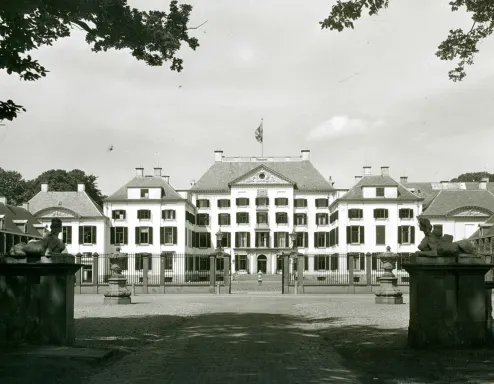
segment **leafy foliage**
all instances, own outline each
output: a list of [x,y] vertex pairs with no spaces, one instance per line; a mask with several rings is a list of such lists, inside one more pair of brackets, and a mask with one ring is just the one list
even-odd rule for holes
[[[482,40],[491,35],[494,31],[494,1],[490,0],[452,0],[449,4],[453,12],[463,8],[472,15],[473,26],[466,32],[462,29],[450,30],[447,38],[439,44],[436,56],[443,60],[451,61],[456,59],[458,62],[456,68],[449,71],[449,78],[454,82],[463,80],[466,75],[465,66],[474,64],[474,57],[478,50],[477,46]],[[323,29],[336,30],[340,32],[347,28],[354,28],[354,22],[362,17],[362,13],[364,9],[368,10],[369,15],[377,15],[379,11],[388,7],[390,0],[352,0],[344,1],[338,0],[336,5],[332,7],[330,15],[320,23]]]
[[[68,37],[75,26],[86,32],[86,41],[95,53],[112,49],[128,49],[135,58],[151,66],[161,66],[169,61],[171,70],[180,72],[183,68],[183,60],[176,56],[182,44],[186,43],[193,51],[199,46],[197,38],[188,36],[188,24],[192,6],[185,4],[178,5],[178,0],[171,1],[168,13],[160,11],[140,11],[127,5],[127,0],[2,0],[0,4],[0,70],[6,70],[8,74],[17,74],[24,81],[34,81],[46,76],[49,71],[28,53],[44,45],[51,45],[60,38]],[[10,100],[6,102],[0,102],[0,122],[4,119],[13,120],[23,108]]]
[[489,178],[489,181],[494,181],[494,174],[491,174],[487,172],[468,172],[470,173],[466,173],[462,174],[455,178],[450,181],[453,182],[479,182],[484,178]]
[[101,208],[105,197],[97,187],[97,177],[93,175],[88,175],[84,172],[76,169],[68,172],[60,169],[47,171],[41,174],[33,180],[24,180],[21,174],[15,171],[7,171],[0,168],[0,196],[7,196],[7,203],[13,205],[19,205],[24,202],[28,202],[33,197],[41,190],[41,182],[48,182],[50,191],[77,191],[77,183],[84,183],[86,192]]

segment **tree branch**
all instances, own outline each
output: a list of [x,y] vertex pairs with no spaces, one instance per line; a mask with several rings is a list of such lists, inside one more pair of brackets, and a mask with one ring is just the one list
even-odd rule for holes
[[187,28],[187,30],[191,30],[198,29],[202,26],[208,22],[208,20],[206,20],[206,21],[202,23],[196,27],[191,27]]
[[78,20],[74,21],[71,22],[74,24],[75,24],[80,27],[87,32],[90,33],[93,31],[85,22]]

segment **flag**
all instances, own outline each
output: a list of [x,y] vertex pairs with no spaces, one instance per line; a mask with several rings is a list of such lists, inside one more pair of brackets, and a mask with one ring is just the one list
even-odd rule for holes
[[263,142],[263,121],[261,118],[261,121],[260,126],[256,129],[255,133],[255,137],[258,142],[261,143]]

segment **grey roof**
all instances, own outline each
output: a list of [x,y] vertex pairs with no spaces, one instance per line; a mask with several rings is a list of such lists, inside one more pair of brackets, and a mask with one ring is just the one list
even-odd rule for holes
[[[14,234],[16,234],[33,237],[40,238],[42,237],[40,233],[33,225],[39,225],[40,223],[30,212],[25,209],[21,207],[17,207],[10,205],[6,205],[0,202],[0,215],[4,215],[4,227],[5,229],[1,232],[8,232]],[[28,232],[22,232],[14,222],[14,220],[27,220],[26,231]]]
[[432,201],[427,208],[421,215],[425,217],[430,216],[446,216],[450,214],[454,211],[462,208],[475,207],[485,210],[491,214],[494,214],[494,194],[487,190],[441,190]]
[[480,227],[471,235],[469,239],[475,239],[489,237],[493,237],[494,235],[494,215],[493,215],[484,223],[486,224],[490,224],[490,227],[486,228],[486,229],[482,235],[481,235],[480,231],[481,229]]
[[33,197],[29,202],[29,211],[35,215],[42,210],[52,208],[63,208],[72,211],[77,215],[81,217],[104,217],[103,213],[100,207],[89,197],[85,191],[78,192],[72,191],[68,192],[60,191],[51,191],[45,192],[41,191]]
[[334,189],[330,184],[313,165],[309,160],[301,161],[257,161],[253,162],[247,161],[223,161],[215,162],[203,175],[190,190],[194,192],[201,191],[228,191],[230,183],[262,165],[265,169],[273,171],[274,174],[278,174],[295,183],[295,188],[301,191],[333,191]]
[[163,197],[159,200],[166,201],[170,201],[185,200],[173,187],[160,176],[136,176],[126,184],[119,189],[114,193],[104,200],[107,201],[114,201],[129,200],[127,197],[127,188],[161,188],[164,193]]
[[[422,200],[422,198],[410,192],[402,185],[389,176],[375,175],[369,175],[367,176],[363,176],[351,189],[336,201],[352,200],[359,199],[364,199],[362,187],[377,187],[396,186],[398,190],[398,199],[400,200],[415,201]],[[366,198],[365,200],[370,200]]]

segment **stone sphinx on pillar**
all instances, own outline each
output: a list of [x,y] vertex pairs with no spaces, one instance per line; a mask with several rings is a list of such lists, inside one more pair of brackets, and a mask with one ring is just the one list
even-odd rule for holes
[[484,347],[490,340],[490,332],[487,328],[488,318],[488,306],[486,298],[485,275],[494,265],[487,264],[482,256],[476,253],[474,246],[467,240],[453,242],[451,235],[443,235],[438,227],[433,228],[429,220],[420,217],[419,224],[425,236],[419,246],[419,250],[410,259],[410,263],[404,265],[405,270],[410,274],[410,314],[408,336],[408,345],[413,348],[461,348]]

